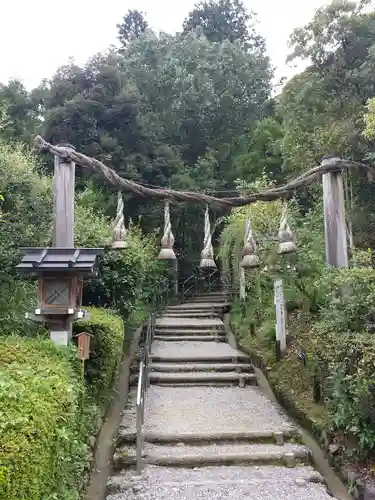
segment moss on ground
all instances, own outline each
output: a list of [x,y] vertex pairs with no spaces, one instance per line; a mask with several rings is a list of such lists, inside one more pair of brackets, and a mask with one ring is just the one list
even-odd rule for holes
[[[274,324],[266,323],[259,327],[255,328],[255,335],[251,335],[250,322],[238,311],[234,311],[231,317],[231,326],[240,348],[251,356],[252,360],[265,374],[271,386],[281,403],[299,420],[308,425],[319,438],[322,432],[328,425],[329,413],[324,404],[314,402],[313,391],[313,382],[311,374],[311,366],[309,366],[309,354],[313,351],[309,333],[310,318],[300,313],[290,314],[289,323],[289,333],[287,350],[282,359],[278,362],[276,360],[274,344]],[[306,367],[300,356],[302,348],[306,355]]]

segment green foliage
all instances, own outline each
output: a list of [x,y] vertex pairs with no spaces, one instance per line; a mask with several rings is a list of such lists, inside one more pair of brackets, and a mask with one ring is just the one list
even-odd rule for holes
[[125,319],[129,319],[136,304],[149,304],[165,275],[165,265],[157,259],[155,238],[151,235],[145,237],[136,227],[132,227],[129,233],[127,249],[121,251],[107,249],[101,259],[101,269],[100,276],[86,284],[84,295],[84,303],[114,309]]
[[321,291],[321,310],[313,331],[314,354],[319,367],[327,402],[332,414],[332,427],[334,431],[343,433],[348,451],[365,456],[373,454],[375,447],[375,434],[373,430],[375,422],[375,385],[374,370],[375,356],[373,336],[375,315],[374,303],[375,295],[375,271],[369,267],[356,267],[348,269],[327,270],[322,276],[318,284]]
[[125,47],[131,40],[140,36],[147,30],[148,24],[142,12],[140,12],[137,10],[129,10],[123,18],[122,23],[117,25],[118,33],[118,38],[122,46]]
[[85,366],[86,369],[85,376],[90,392],[99,403],[111,396],[111,392],[118,373],[119,365],[122,357],[124,340],[124,323],[121,318],[108,309],[88,308],[89,318],[84,321],[79,321],[74,324],[74,333],[88,332],[91,336],[90,347],[90,357]]
[[21,146],[12,146],[0,143],[0,191],[4,197],[1,207],[2,218],[0,236],[0,315],[1,333],[30,333],[30,325],[24,318],[24,313],[32,307],[35,294],[35,288],[25,280],[21,281],[17,278],[15,267],[20,261],[21,257],[20,247],[48,246],[51,232],[51,183],[49,179],[38,174],[38,164],[34,157]]
[[210,42],[222,42],[226,40],[239,43],[245,47],[258,48],[264,50],[265,41],[256,31],[254,25],[249,23],[253,16],[247,10],[242,1],[238,0],[204,0],[195,6],[183,23],[183,30],[184,34],[194,31],[201,31]]
[[[284,369],[289,369],[305,380],[300,397],[306,398],[306,383],[311,397],[312,377],[316,374],[320,379],[324,394],[325,402],[330,418],[324,423],[325,429],[335,433],[347,452],[363,457],[371,456],[375,450],[375,387],[374,366],[375,362],[373,333],[375,329],[375,270],[371,267],[372,251],[355,251],[353,255],[353,267],[341,269],[326,268],[324,260],[324,234],[322,220],[322,206],[318,203],[315,208],[303,216],[299,215],[295,204],[291,206],[292,221],[291,225],[296,236],[298,250],[296,255],[288,257],[276,257],[269,247],[264,247],[259,253],[263,262],[276,266],[277,272],[252,271],[247,276],[247,289],[246,314],[241,315],[239,303],[233,310],[233,325],[243,345],[265,353],[272,370],[274,361],[275,318],[273,298],[273,278],[283,277],[287,309],[290,318],[297,314],[306,317],[306,332],[300,333],[298,320],[297,325],[289,324],[291,346],[283,363]],[[240,242],[243,229],[243,214],[235,210],[223,234],[222,249],[233,261],[240,245],[235,243],[231,246],[228,241],[229,237]],[[301,368],[295,361],[295,352],[303,348],[307,355],[308,362],[306,368]],[[254,204],[252,217],[255,227],[261,227],[262,215],[260,204]],[[250,323],[256,324],[256,338],[250,337]],[[292,387],[283,386],[285,391],[294,394]],[[280,213],[273,207],[275,217]],[[269,214],[266,220],[272,220]]]
[[[367,7],[365,2],[334,1],[318,10],[313,18],[306,26],[296,29],[291,37],[292,52],[290,59],[303,59],[310,62],[308,69],[290,80],[276,100],[277,117],[284,122],[285,136],[282,142],[282,151],[284,162],[284,172],[289,177],[295,176],[310,167],[316,166],[324,155],[334,153],[342,157],[359,161],[366,159],[373,161],[373,140],[371,134],[371,121],[367,125],[367,130],[364,135],[365,124],[363,117],[366,105],[375,94],[375,88],[372,76],[374,68],[375,20],[375,11]],[[373,216],[374,186],[363,176],[356,174],[349,177],[352,218],[355,241],[362,245],[373,246],[374,223]],[[368,108],[367,120],[370,119],[372,109]]]
[[[24,318],[24,313],[32,310],[35,303],[35,286],[27,280],[17,278],[15,266],[21,261],[20,247],[37,246],[41,247],[50,246],[52,221],[52,195],[50,178],[39,173],[39,166],[34,157],[23,148],[0,144],[0,192],[5,194],[2,204],[2,219],[0,237],[0,262],[1,266],[0,283],[0,306],[1,334],[15,333],[24,334],[32,334],[37,327]],[[130,237],[129,247],[126,251],[118,253],[109,251],[104,256],[100,279],[89,284],[86,289],[87,303],[115,309],[125,317],[129,316],[135,304],[144,306],[156,290],[159,278],[163,276],[163,266],[156,260],[155,237],[143,237],[137,228],[133,227]],[[75,244],[79,247],[104,247],[109,243],[111,234],[110,219],[96,207],[96,201],[100,197],[90,186],[77,193],[75,216]]]
[[240,178],[247,181],[253,181],[265,174],[270,178],[279,182],[283,181],[282,167],[283,161],[281,149],[284,132],[282,124],[278,123],[274,118],[268,117],[256,123],[251,131],[247,134],[240,137],[234,153],[234,168]]
[[73,353],[54,346],[50,341],[25,339],[17,337],[8,337],[0,340],[0,401],[1,405],[0,420],[0,447],[2,452],[0,459],[0,497],[5,500],[18,500],[22,498],[33,500],[58,498],[62,500],[78,500],[78,493],[84,477],[84,469],[87,464],[86,440],[91,429],[94,409],[88,409],[83,414],[82,403],[82,390],[77,363],[73,358]]
[[365,124],[364,136],[369,140],[371,140],[375,139],[375,98],[370,98],[367,104],[367,111],[364,116]]
[[[150,33],[138,39],[126,49],[124,65],[127,73],[136,84],[145,102],[158,116],[162,116],[166,140],[180,149],[183,162],[192,166],[212,148],[224,159],[227,149],[238,134],[243,133],[250,123],[259,117],[263,106],[269,94],[271,73],[268,61],[264,54],[244,50],[238,45],[225,40],[221,43],[212,43],[204,37],[191,33],[184,36],[156,35]],[[219,173],[226,179],[225,169]]]
[[32,133],[36,130],[40,122],[39,109],[40,100],[38,91],[28,92],[22,83],[17,80],[10,80],[7,85],[0,83],[0,139],[17,143],[20,142],[29,143],[31,138]]

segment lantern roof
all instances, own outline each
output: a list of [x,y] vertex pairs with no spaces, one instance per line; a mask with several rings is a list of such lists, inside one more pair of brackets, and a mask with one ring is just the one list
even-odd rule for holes
[[83,275],[88,278],[97,276],[98,272],[98,256],[103,254],[103,249],[97,248],[38,248],[22,248],[24,255],[20,263],[15,267],[21,272],[29,275],[36,276],[53,273],[76,274]]
[[91,337],[92,337],[92,334],[91,334],[87,332],[81,332],[75,335],[76,338],[79,338],[83,336],[88,337],[86,336]]

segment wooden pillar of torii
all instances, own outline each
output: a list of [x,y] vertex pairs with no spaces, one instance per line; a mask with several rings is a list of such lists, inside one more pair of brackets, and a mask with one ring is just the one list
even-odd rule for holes
[[[343,183],[343,175],[341,169],[337,169],[322,175],[323,192],[324,212],[325,244],[327,265],[334,267],[348,267],[348,253],[347,230],[345,215],[344,190]],[[321,165],[334,164],[338,162],[340,158],[334,155],[327,155],[322,158]]]

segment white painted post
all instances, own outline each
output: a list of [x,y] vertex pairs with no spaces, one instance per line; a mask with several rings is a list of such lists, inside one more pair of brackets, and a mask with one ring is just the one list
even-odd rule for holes
[[285,306],[283,290],[283,281],[280,279],[274,281],[274,300],[276,312],[276,341],[280,341],[280,351],[283,352],[286,350],[286,323]]
[[70,327],[66,329],[50,329],[50,338],[55,344],[63,346],[67,346],[72,336],[72,325],[70,322]]
[[[323,189],[324,209],[325,240],[326,252],[326,261],[328,265],[335,267],[348,267],[347,232],[345,217],[343,178],[341,170],[331,172],[327,173],[322,176]],[[326,156],[322,159],[321,164],[323,165],[337,162],[340,158],[332,155]]]
[[[240,267],[240,297],[241,301],[245,301],[246,299],[246,277],[245,270],[241,265]],[[249,231],[250,221],[249,219],[246,219],[245,223],[244,234],[244,245],[246,245],[247,241],[247,235]]]
[[245,273],[245,269],[242,267],[240,267],[240,297],[241,301],[245,301],[246,297],[246,286]]

